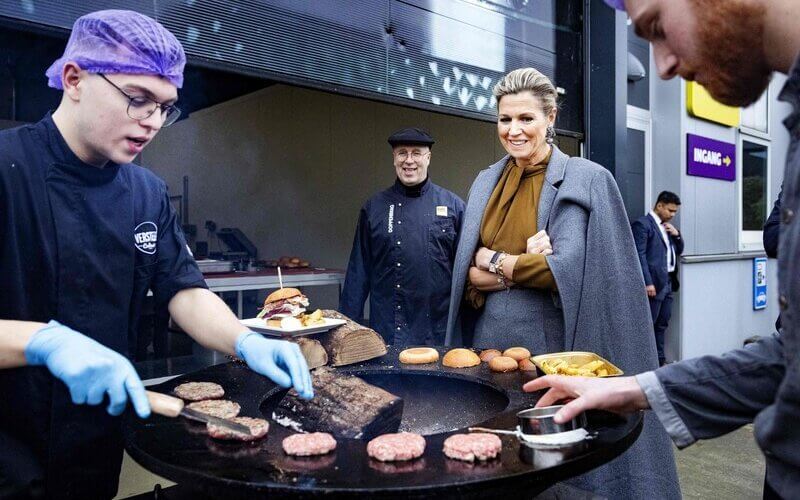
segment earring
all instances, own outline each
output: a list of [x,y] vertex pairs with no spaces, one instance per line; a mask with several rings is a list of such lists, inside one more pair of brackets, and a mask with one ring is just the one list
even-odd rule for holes
[[546,142],[549,144],[553,144],[556,134],[553,126],[548,126],[546,132]]

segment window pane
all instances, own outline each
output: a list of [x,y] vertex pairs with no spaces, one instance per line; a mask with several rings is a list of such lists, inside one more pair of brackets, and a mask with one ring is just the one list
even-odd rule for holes
[[743,108],[741,115],[741,125],[756,130],[766,133],[768,132],[768,98],[769,91],[763,93],[761,97],[757,101],[747,108]]
[[[627,104],[650,110],[650,101],[649,97],[650,87],[650,70],[649,66],[650,54],[650,44],[636,35],[632,22],[628,27],[628,65],[630,65],[630,57],[633,56],[641,63],[645,70],[645,76],[641,80],[635,81],[627,80],[628,97]],[[630,66],[627,71],[631,71]]]
[[767,147],[759,144],[743,141],[742,148],[742,231],[760,231],[767,216],[767,162],[768,158]]
[[627,161],[624,169],[618,169],[615,175],[630,222],[634,221],[648,210],[645,204],[645,169],[646,135],[644,131],[627,128]]

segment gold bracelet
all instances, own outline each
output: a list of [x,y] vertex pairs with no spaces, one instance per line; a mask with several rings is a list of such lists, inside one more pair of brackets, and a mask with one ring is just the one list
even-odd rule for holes
[[497,276],[497,282],[498,284],[504,286],[502,287],[506,290],[510,288],[509,281],[505,278],[501,276]]
[[508,280],[504,273],[503,269],[503,265],[504,261],[508,255],[504,251],[498,258],[496,262],[497,275],[498,273],[501,278],[502,278],[504,282]]

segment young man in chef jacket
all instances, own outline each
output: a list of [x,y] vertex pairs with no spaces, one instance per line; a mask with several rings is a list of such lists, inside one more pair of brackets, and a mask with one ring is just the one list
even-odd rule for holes
[[177,39],[155,20],[132,11],[109,10],[92,13],[77,19],[63,56],[47,70],[48,86],[64,91],[59,107],[37,123],[0,132],[0,389],[4,402],[0,407],[0,496],[13,495],[79,499],[112,498],[116,493],[122,455],[121,415],[129,402],[140,418],[147,418],[151,411],[141,380],[126,357],[135,345],[137,318],[148,290],[186,332],[205,347],[241,357],[255,371],[286,387],[293,386],[304,398],[313,396],[307,365],[296,344],[265,339],[243,327],[226,305],[208,289],[188,247],[169,201],[165,183],[148,170],[131,163],[163,127],[171,125],[180,114],[176,104],[183,81],[184,51]]

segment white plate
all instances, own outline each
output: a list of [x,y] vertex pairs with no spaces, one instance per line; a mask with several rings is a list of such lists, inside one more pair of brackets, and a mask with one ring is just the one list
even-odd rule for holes
[[258,318],[240,319],[242,324],[254,331],[268,335],[281,337],[286,336],[298,336],[307,335],[324,332],[336,327],[343,325],[347,321],[340,319],[323,318],[325,322],[324,324],[315,325],[293,329],[286,329],[267,325],[265,320]]

